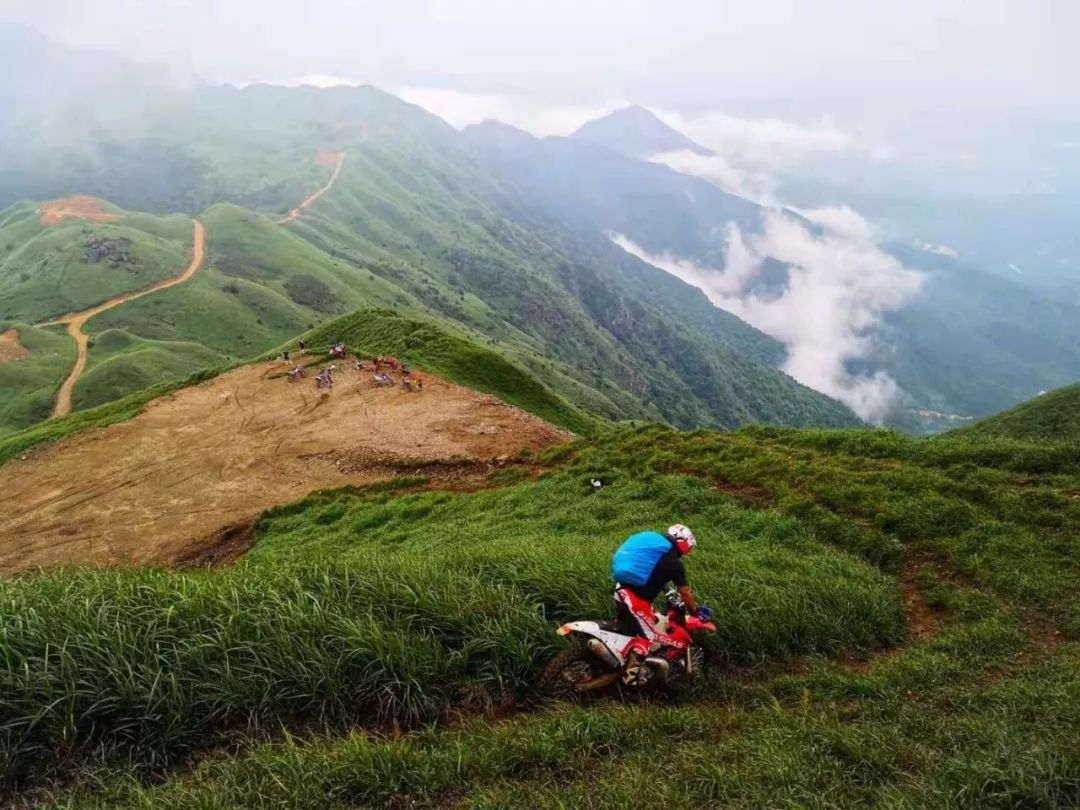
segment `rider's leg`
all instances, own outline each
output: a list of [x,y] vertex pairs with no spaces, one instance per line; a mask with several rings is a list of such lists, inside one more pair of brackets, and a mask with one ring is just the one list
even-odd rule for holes
[[625,626],[633,634],[652,640],[656,638],[658,634],[655,627],[656,615],[650,603],[634,592],[630,586],[622,586],[615,591],[614,596],[617,614],[621,626]]

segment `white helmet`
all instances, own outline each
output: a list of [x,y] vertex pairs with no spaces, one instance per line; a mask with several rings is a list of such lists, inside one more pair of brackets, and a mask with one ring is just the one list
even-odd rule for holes
[[692,531],[684,525],[680,524],[676,524],[669,527],[665,535],[674,542],[682,554],[686,555],[690,553],[696,545],[696,539]]

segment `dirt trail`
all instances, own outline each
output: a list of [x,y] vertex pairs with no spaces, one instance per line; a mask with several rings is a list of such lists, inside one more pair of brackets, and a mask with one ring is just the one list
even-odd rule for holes
[[[331,189],[341,171],[347,154],[343,151],[336,154],[336,165],[326,185],[304,199],[297,207],[293,209],[284,217],[278,220],[278,224],[286,224],[295,220],[312,204]],[[316,156],[316,162],[320,165],[325,165],[325,157],[327,153],[323,151]]]
[[291,383],[282,377],[284,363],[262,363],[244,367],[152,402],[142,414],[127,422],[83,432],[35,450],[0,467],[0,573],[71,563],[97,565],[172,564],[211,554],[217,545],[227,544],[268,507],[299,498],[316,489],[362,484],[417,473],[455,481],[455,475],[480,475],[524,449],[538,450],[569,440],[569,436],[537,418],[493,398],[425,374],[423,391],[371,387],[371,372],[339,369],[332,392],[317,390],[311,377]]
[[70,414],[74,388],[85,369],[88,357],[88,335],[82,330],[89,319],[107,310],[157,291],[181,284],[191,279],[199,269],[204,259],[205,243],[204,225],[197,218],[193,223],[193,247],[192,258],[183,272],[176,276],[161,281],[141,290],[117,296],[86,310],[68,315],[44,325],[65,324],[69,335],[75,340],[78,351],[76,362],[67,378],[58,392],[54,405],[52,416],[58,417]]

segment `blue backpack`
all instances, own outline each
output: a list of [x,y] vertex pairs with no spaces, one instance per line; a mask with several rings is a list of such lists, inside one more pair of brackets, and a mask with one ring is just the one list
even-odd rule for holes
[[617,582],[633,586],[642,586],[646,584],[660,558],[672,548],[671,542],[663,535],[657,532],[648,531],[632,535],[615,552],[612,562],[612,577]]

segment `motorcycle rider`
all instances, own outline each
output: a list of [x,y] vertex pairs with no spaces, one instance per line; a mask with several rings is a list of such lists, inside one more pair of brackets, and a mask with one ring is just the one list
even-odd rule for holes
[[674,524],[664,533],[646,531],[631,535],[616,551],[612,560],[612,576],[615,583],[614,599],[618,623],[628,634],[640,635],[649,640],[656,640],[661,634],[657,627],[657,617],[653,608],[653,601],[669,582],[673,583],[689,612],[698,615],[699,606],[689,585],[682,558],[690,553],[696,545],[696,538],[689,528],[681,524]]

